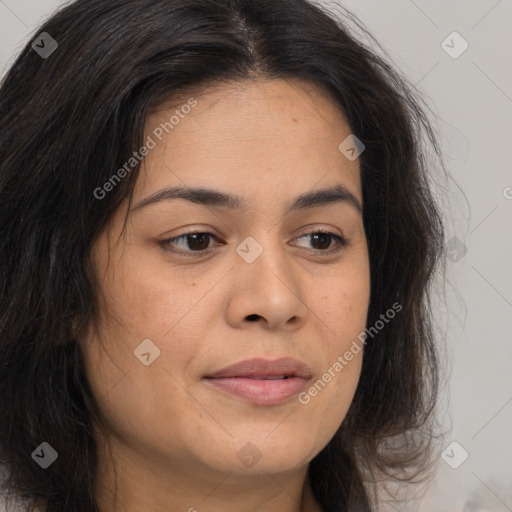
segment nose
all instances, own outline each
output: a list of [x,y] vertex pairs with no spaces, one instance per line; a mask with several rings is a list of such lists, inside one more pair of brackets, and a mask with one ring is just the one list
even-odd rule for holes
[[261,326],[268,330],[294,330],[300,328],[306,320],[308,312],[308,307],[304,300],[305,293],[303,280],[300,275],[301,269],[300,265],[291,265],[289,257],[281,243],[271,245],[267,243],[260,255],[250,263],[242,258],[237,256],[231,275],[229,298],[226,311],[228,324],[236,328],[254,328]]

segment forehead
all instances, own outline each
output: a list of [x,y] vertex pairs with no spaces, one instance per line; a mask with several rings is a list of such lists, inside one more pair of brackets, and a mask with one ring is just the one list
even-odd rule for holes
[[[247,130],[250,134],[257,127],[263,128],[272,136],[277,136],[285,131],[289,132],[291,123],[298,124],[297,128],[303,129],[302,122],[307,121],[311,124],[311,131],[319,131],[330,127],[335,130],[341,126],[348,129],[348,123],[343,111],[326,90],[317,85],[293,79],[256,79],[239,82],[230,82],[218,83],[202,88],[195,87],[188,93],[181,91],[178,96],[173,96],[167,101],[153,108],[148,117],[146,127],[148,132],[169,120],[171,114],[181,109],[192,97],[197,100],[197,105],[186,117],[190,119],[186,124],[191,129],[217,124],[217,130],[213,133],[207,134],[212,138],[229,134],[235,127],[241,137]],[[275,123],[273,129],[269,131],[269,125]]]
[[[303,192],[316,186],[334,185],[341,182],[360,198],[359,161],[350,161],[339,151],[338,146],[352,132],[343,112],[322,89],[299,81],[281,80],[256,80],[237,83],[218,84],[210,88],[187,95],[183,93],[153,110],[148,117],[146,125],[146,136],[153,139],[155,146],[145,158],[135,192],[135,201],[164,186],[213,186],[247,196],[264,189]],[[186,107],[195,103],[193,108]]]

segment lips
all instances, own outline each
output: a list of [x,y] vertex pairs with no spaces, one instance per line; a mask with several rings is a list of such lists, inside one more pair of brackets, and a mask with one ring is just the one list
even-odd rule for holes
[[306,365],[295,359],[287,357],[272,361],[259,358],[247,360],[231,365],[204,377],[206,383],[218,390],[221,390],[249,402],[260,405],[273,405],[281,403],[289,399],[301,390],[312,376],[311,369]]
[[270,378],[297,377],[308,379],[311,378],[311,371],[308,366],[295,359],[286,357],[274,361],[258,358],[242,361],[224,368],[206,377],[207,378],[227,378],[240,377],[261,379]]

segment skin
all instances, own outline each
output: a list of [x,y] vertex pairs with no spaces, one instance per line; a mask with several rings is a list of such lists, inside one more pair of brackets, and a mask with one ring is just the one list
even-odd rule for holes
[[[100,280],[100,318],[81,340],[88,380],[110,431],[98,431],[99,461],[96,495],[103,511],[293,512],[321,510],[312,495],[307,478],[308,463],[323,449],[341,425],[355,393],[361,369],[362,350],[306,405],[294,398],[273,406],[256,405],[208,386],[202,377],[243,359],[293,357],[311,366],[314,384],[350,346],[365,326],[371,290],[368,252],[361,212],[345,201],[284,214],[285,205],[300,194],[341,183],[362,203],[359,160],[349,161],[337,148],[351,131],[342,113],[321,90],[299,82],[279,80],[257,80],[248,82],[217,85],[196,96],[197,106],[149,152],[140,171],[124,232],[123,226],[128,204],[121,206],[95,244],[91,255]],[[232,210],[175,199],[133,209],[139,202],[163,188],[179,185],[204,187],[241,196],[249,202],[245,210]],[[161,106],[147,118],[147,136],[187,101]],[[133,353],[144,339],[152,339],[161,355],[146,367]],[[264,250],[252,263],[247,263],[235,250],[250,235]],[[163,241],[186,234],[188,228],[216,236],[197,241],[188,237],[166,245],[177,252],[164,251]],[[320,228],[345,237],[351,245],[340,247],[334,239],[319,240],[307,235]],[[236,455],[248,442],[261,458],[249,468]],[[117,505],[113,500],[113,460],[117,470]],[[201,254],[196,248],[211,248]]]

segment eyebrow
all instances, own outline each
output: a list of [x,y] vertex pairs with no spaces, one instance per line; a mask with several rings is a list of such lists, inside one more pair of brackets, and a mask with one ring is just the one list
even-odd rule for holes
[[[131,211],[140,210],[148,206],[164,201],[175,199],[184,199],[200,205],[225,208],[236,210],[245,210],[249,207],[247,201],[242,197],[206,188],[198,187],[188,187],[176,186],[178,187],[165,188],[158,191],[146,198],[140,201]],[[361,214],[363,210],[360,202],[347,188],[340,184],[333,187],[315,190],[299,195],[285,206],[285,215],[291,212],[317,207],[325,206],[336,203],[345,203],[353,207]]]

